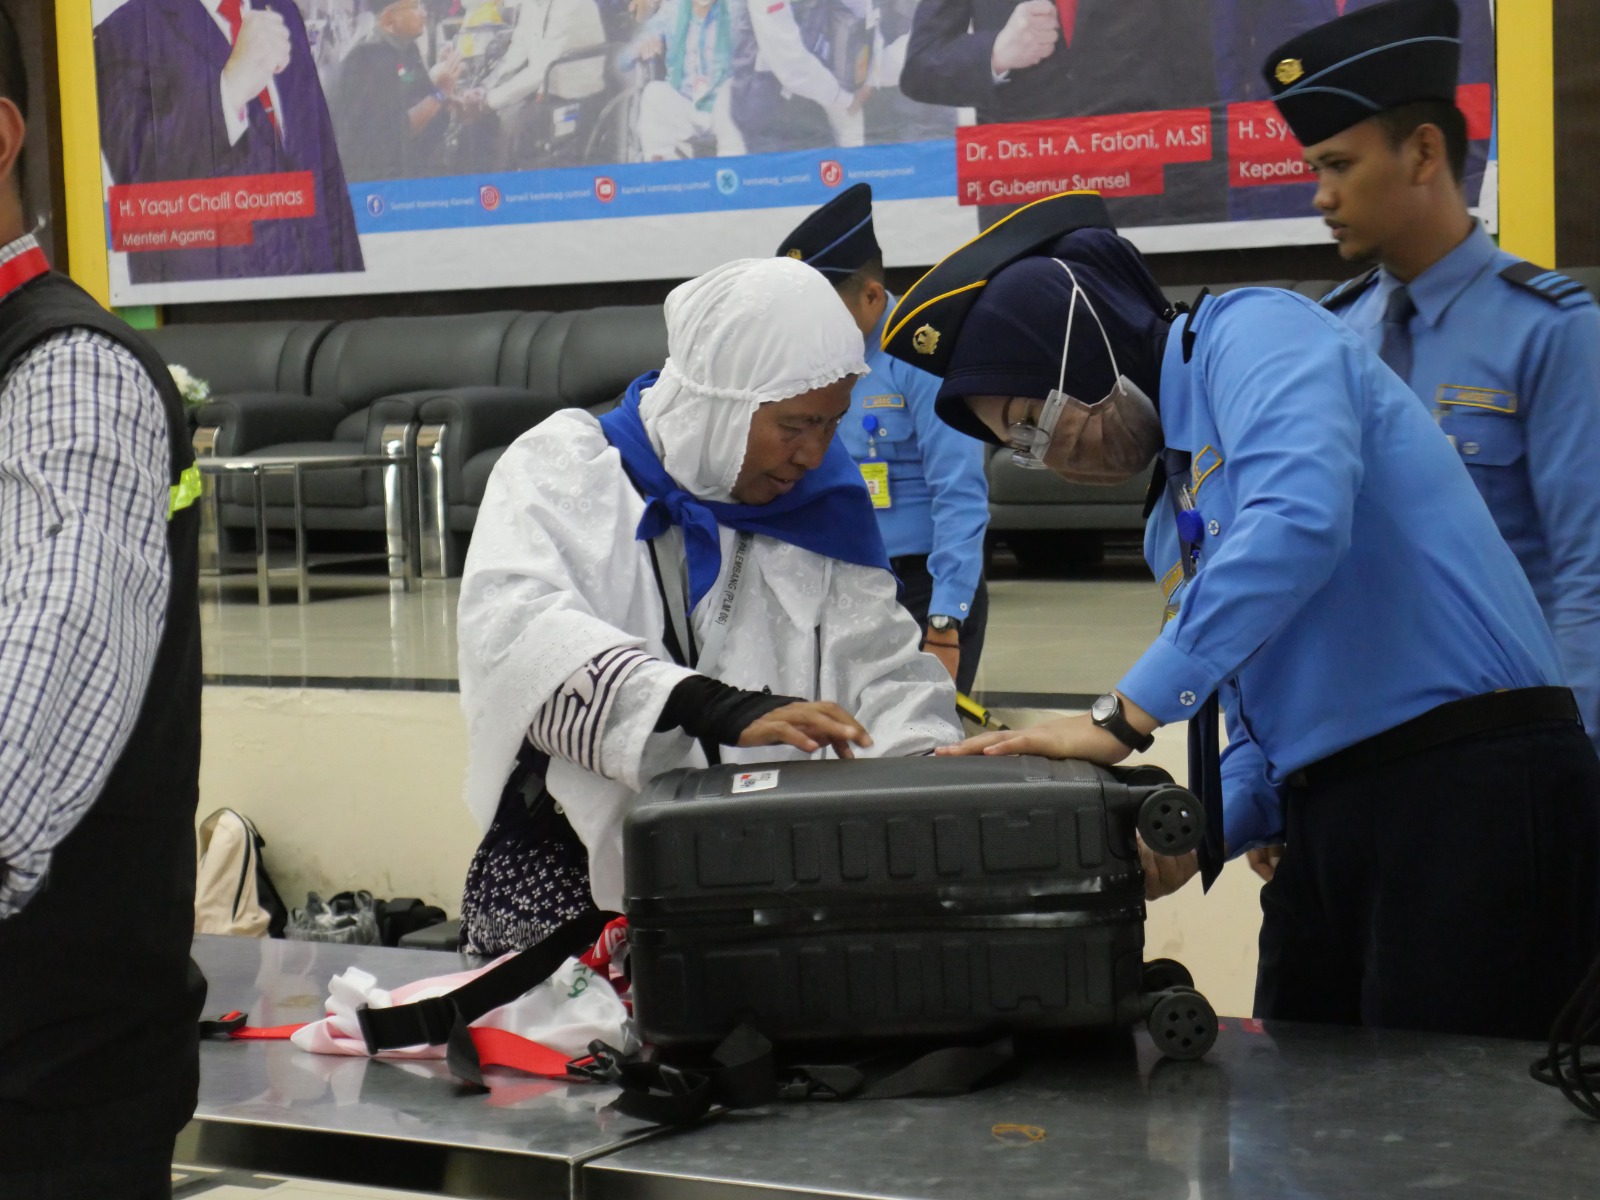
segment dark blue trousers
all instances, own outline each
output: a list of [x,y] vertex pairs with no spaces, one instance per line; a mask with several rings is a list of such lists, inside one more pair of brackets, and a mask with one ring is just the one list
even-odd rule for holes
[[1576,724],[1543,724],[1450,743],[1318,788],[1287,788],[1287,846],[1274,878],[1260,892],[1263,914],[1255,1014],[1272,1018],[1542,1040],[1600,949],[1600,758]]

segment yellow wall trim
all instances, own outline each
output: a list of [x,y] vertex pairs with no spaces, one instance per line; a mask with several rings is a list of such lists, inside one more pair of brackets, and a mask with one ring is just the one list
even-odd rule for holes
[[109,272],[106,239],[93,43],[91,0],[55,0],[65,205],[64,217],[70,276],[104,306],[110,306]]
[[1500,240],[1503,249],[1548,268],[1557,266],[1555,192],[1553,0],[1504,0],[1496,5],[1498,65],[1498,109]]

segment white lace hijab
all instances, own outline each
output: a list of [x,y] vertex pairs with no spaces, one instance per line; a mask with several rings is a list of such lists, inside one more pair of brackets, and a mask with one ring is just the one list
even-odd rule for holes
[[728,502],[745,453],[752,418],[759,405],[799,395],[849,376],[867,374],[863,338],[849,311],[822,273],[794,259],[779,258],[733,260],[675,288],[665,301],[669,355],[658,380],[641,398],[640,414],[647,433],[669,476],[700,500]]

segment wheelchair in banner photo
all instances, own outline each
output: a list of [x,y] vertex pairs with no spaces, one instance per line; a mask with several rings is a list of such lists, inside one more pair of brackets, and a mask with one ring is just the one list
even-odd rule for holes
[[442,22],[441,34],[453,44],[462,64],[458,93],[478,100],[453,113],[444,148],[444,169],[449,173],[542,169],[623,161],[627,153],[627,131],[643,79],[626,57],[628,14],[610,5],[600,5],[603,41],[570,48],[545,66],[537,88],[523,98],[496,110],[488,107],[487,97],[499,85],[516,76],[515,42],[522,11],[493,0],[486,0],[461,17]]

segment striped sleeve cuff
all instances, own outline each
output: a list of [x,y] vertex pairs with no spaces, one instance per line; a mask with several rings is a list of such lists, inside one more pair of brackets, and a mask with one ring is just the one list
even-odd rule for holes
[[599,772],[601,743],[607,720],[621,685],[642,666],[655,661],[651,656],[633,647],[615,647],[598,655],[570,676],[537,711],[529,729],[529,740],[541,751],[590,771]]

